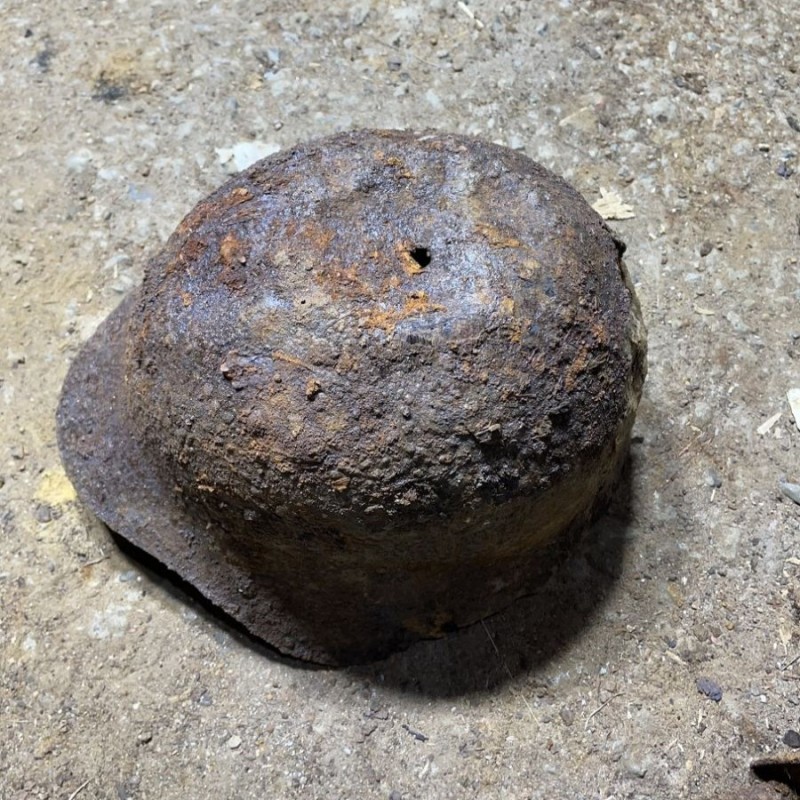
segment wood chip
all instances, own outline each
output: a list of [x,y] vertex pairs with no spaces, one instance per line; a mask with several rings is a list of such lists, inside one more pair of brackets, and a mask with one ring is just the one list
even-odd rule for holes
[[458,0],[457,7],[468,17],[473,21],[478,29],[484,29],[484,24],[481,20],[477,18],[474,12],[462,0]]
[[762,436],[767,434],[781,417],[781,411],[772,416],[760,425],[757,429],[757,433]]
[[622,220],[634,218],[635,214],[632,206],[624,202],[620,196],[612,190],[607,190],[601,187],[600,192],[601,197],[591,207],[606,220]]

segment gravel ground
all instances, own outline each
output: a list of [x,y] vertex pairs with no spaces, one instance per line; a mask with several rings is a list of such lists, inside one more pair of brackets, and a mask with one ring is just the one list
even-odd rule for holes
[[[800,435],[785,395],[800,384],[800,270],[798,260],[800,6],[764,1],[527,0],[294,2],[27,3],[0,0],[0,287],[0,605],[0,798],[431,798],[770,798],[781,792],[750,774],[750,759],[798,746],[800,658],[800,506],[781,490],[781,479],[800,484]],[[506,612],[442,641],[423,643],[376,665],[344,670],[311,669],[279,658],[220,623],[166,580],[121,554],[104,528],[83,511],[61,468],[55,442],[54,409],[65,371],[81,344],[142,275],[143,264],[192,206],[244,161],[312,137],[362,126],[436,128],[478,134],[523,151],[569,179],[593,203],[607,190],[632,207],[635,217],[612,223],[629,245],[627,258],[650,330],[650,370],[632,449],[631,468],[609,513],[550,584]]]

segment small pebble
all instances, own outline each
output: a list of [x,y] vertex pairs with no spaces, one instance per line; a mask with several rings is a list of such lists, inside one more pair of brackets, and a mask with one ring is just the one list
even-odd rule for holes
[[705,481],[706,485],[713,488],[718,488],[722,486],[722,479],[718,472],[712,468],[709,468],[706,472]]
[[400,792],[396,790],[392,790],[389,795],[389,800],[402,800],[402,796]]
[[52,512],[50,506],[45,504],[39,504],[36,508],[34,512],[35,519],[40,523],[49,523],[52,519]]
[[137,735],[137,742],[140,744],[146,744],[152,741],[153,737],[152,733],[148,731],[142,732]]
[[647,767],[639,761],[629,761],[625,763],[625,768],[630,776],[634,778],[644,778],[647,774]]
[[708,678],[703,677],[703,678],[698,679],[696,684],[699,692],[705,695],[714,702],[720,702],[722,698],[723,694],[722,690],[718,683]]
[[24,200],[22,198],[18,198],[13,201],[12,206],[14,211],[18,213],[24,212],[25,208]]
[[800,505],[800,484],[788,482],[784,480],[779,480],[779,487],[782,493],[796,504]]
[[575,717],[573,711],[567,707],[563,707],[560,712],[561,719],[566,726],[570,726],[573,724]]
[[792,729],[786,731],[783,737],[783,743],[789,747],[795,749],[800,748],[800,733]]
[[713,249],[713,245],[711,241],[707,240],[700,245],[699,253],[701,257],[705,257],[711,253]]
[[234,735],[229,738],[227,742],[227,746],[232,750],[236,750],[241,746],[242,742],[241,738],[238,735]]

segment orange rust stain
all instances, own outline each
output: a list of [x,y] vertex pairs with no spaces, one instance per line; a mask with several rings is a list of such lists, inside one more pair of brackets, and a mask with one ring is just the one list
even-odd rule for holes
[[349,486],[351,481],[349,477],[345,476],[342,476],[335,479],[331,483],[331,485],[334,490],[338,492],[344,492]]
[[518,276],[524,280],[529,280],[533,278],[534,274],[540,271],[541,266],[539,261],[534,258],[528,258],[515,267]]
[[253,198],[253,194],[247,189],[243,187],[237,187],[228,195],[214,202],[207,200],[201,201],[182,221],[177,229],[180,234],[186,234],[197,228],[212,217],[218,216],[221,210],[239,205]]
[[606,327],[602,321],[596,320],[591,325],[591,329],[592,333],[600,345],[607,345],[608,341],[608,332]]
[[500,302],[500,311],[505,317],[510,318],[507,323],[508,334],[508,338],[512,343],[519,344],[522,339],[522,333],[524,328],[530,322],[527,320],[521,320],[516,315],[516,304],[512,297],[503,297]]
[[236,237],[232,232],[225,236],[220,244],[219,251],[220,258],[225,267],[232,267],[237,264],[242,264],[246,263],[248,249],[246,243]]
[[[308,251],[316,250],[322,253],[328,248],[335,237],[336,233],[329,228],[319,225],[312,221],[307,221],[298,227],[297,234],[303,243],[304,248]],[[294,234],[287,228],[287,234],[290,239]]]
[[584,372],[588,365],[589,361],[588,348],[584,345],[575,359],[570,366],[565,377],[565,388],[569,393],[574,389],[580,374]]
[[385,164],[395,169],[398,177],[409,179],[413,178],[413,174],[402,159],[396,156],[392,156],[384,160]]
[[202,201],[182,220],[177,229],[179,234],[186,234],[198,227],[210,217],[216,210],[215,204],[207,201]]
[[314,378],[309,378],[306,384],[305,391],[307,399],[312,400],[322,391],[322,386],[320,382]]
[[194,238],[190,238],[182,246],[175,259],[169,262],[165,269],[168,275],[173,273],[180,268],[183,269],[190,268],[202,258],[208,247],[206,241]]
[[398,323],[408,318],[437,312],[445,310],[444,306],[430,302],[425,291],[413,292],[407,296],[401,309],[390,309],[371,312],[364,321],[365,327],[382,329],[387,332],[392,332]]
[[368,298],[374,299],[374,290],[363,280],[358,275],[358,268],[355,264],[344,267],[332,263],[324,270],[315,270],[314,279],[317,284],[323,286],[333,300],[343,297],[358,299]]
[[521,241],[497,227],[486,223],[480,223],[476,225],[477,233],[486,238],[493,247],[502,248],[518,248],[522,246]]
[[236,187],[226,198],[226,205],[233,206],[248,201],[253,198],[253,194],[246,187]]
[[401,263],[404,272],[410,277],[417,275],[425,271],[425,268],[414,259],[410,253],[411,247],[404,243],[398,243],[395,247],[395,252]]

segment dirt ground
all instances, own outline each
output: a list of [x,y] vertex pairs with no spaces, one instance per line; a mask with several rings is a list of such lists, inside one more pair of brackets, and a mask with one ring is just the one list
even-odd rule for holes
[[[800,270],[798,260],[800,4],[778,2],[599,0],[268,2],[0,2],[0,356],[0,798],[392,798],[771,798],[784,791],[752,777],[749,760],[800,743],[789,731],[800,730],[800,507],[780,491],[781,478],[800,483],[800,434],[787,404],[786,390],[800,385]],[[627,259],[649,327],[649,373],[633,442],[630,472],[607,516],[541,593],[470,629],[366,667],[325,671],[287,662],[216,621],[180,591],[119,552],[105,529],[83,510],[60,466],[53,417],[61,382],[80,345],[142,275],[143,264],[190,208],[254,150],[262,154],[337,130],[364,127],[437,128],[481,135],[521,150],[570,180],[593,203],[608,189],[632,207],[636,217],[612,223],[629,245]]]

